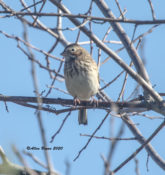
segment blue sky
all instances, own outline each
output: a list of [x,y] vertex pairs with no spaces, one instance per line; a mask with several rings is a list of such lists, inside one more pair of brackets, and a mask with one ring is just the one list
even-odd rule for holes
[[[42,117],[49,147],[62,146],[64,150],[56,151],[49,151],[55,169],[64,175],[66,168],[65,161],[70,161],[71,170],[71,174],[76,175],[90,174],[94,174],[98,175],[103,174],[104,165],[100,155],[107,157],[110,144],[108,140],[93,139],[88,146],[82,153],[77,161],[73,162],[79,151],[86,143],[89,138],[80,136],[80,133],[85,134],[92,134],[107,113],[101,110],[88,110],[88,126],[79,126],[77,119],[77,111],[72,112],[62,129],[55,139],[53,143],[49,143],[51,137],[58,129],[67,113],[56,115],[46,112],[42,112]],[[17,105],[12,103],[6,103],[10,112],[6,112],[4,103],[0,101],[0,144],[6,153],[8,158],[12,161],[19,164],[19,162],[11,148],[12,143],[21,151],[26,150],[27,146],[41,147],[42,143],[35,110]],[[9,96],[35,96],[31,73],[31,64],[27,57],[18,49],[16,41],[5,37],[3,34],[0,34],[1,55],[0,74],[1,85],[0,86],[0,93]],[[165,26],[161,25],[144,38],[144,54],[146,61],[146,67],[152,83],[158,92],[165,92],[164,84],[165,64],[165,51],[164,46],[165,30]],[[127,0],[119,2],[122,9],[127,8],[126,18],[145,20],[152,19],[150,8],[147,1],[139,0]],[[112,161],[112,170],[123,161],[141,145],[135,141],[120,141],[117,146]],[[45,51],[49,50],[55,41],[55,38],[44,32],[32,28],[28,28],[29,40],[33,45]],[[0,18],[0,30],[12,35],[18,36],[23,39],[23,27],[19,20],[15,18]],[[145,137],[148,138],[161,122],[159,119],[152,120],[139,116],[134,116],[132,119]],[[160,175],[164,174],[163,170],[159,168],[151,158],[149,160],[149,172],[146,167],[147,155],[146,150],[142,150],[137,156],[139,163],[140,172],[144,175],[151,175],[156,173]],[[100,77],[107,82],[111,81],[122,69],[111,59],[106,63],[100,67]],[[71,0],[63,0],[63,4],[67,6],[73,14],[85,13],[89,7],[88,0],[81,1]],[[40,68],[36,64],[37,75],[40,92],[44,90],[48,91],[47,86],[50,86],[52,81],[49,76],[48,72]],[[164,128],[160,132],[151,142],[159,154],[164,157],[165,153],[164,146]],[[105,90],[112,100],[117,100],[120,91],[124,76],[113,84]],[[153,3],[157,19],[165,19],[164,10],[165,0],[153,1]],[[117,175],[130,174],[135,174],[135,163],[132,159],[127,165],[117,172]],[[113,116],[109,116],[96,135],[101,136],[109,137],[110,133],[110,118]],[[103,25],[93,24],[93,31],[98,37],[103,38],[109,24],[107,23]],[[129,77],[128,82],[126,86],[125,99],[128,97],[137,84]],[[56,26],[56,17],[45,17],[40,20],[48,26],[52,28]],[[75,31],[64,31],[65,36],[69,42],[75,42],[77,35],[77,30]],[[53,89],[49,97],[54,98],[72,98],[72,97]],[[113,117],[114,136],[118,132],[122,122],[120,118]],[[6,0],[5,2],[12,8],[16,10],[22,9],[18,0],[17,2]],[[56,12],[56,8],[48,1],[42,12]],[[114,1],[107,1],[115,16],[119,16],[119,12]],[[134,25],[122,24],[127,34],[132,37]],[[57,47],[52,54],[62,59],[60,53],[64,50],[63,46],[59,43]],[[135,37],[149,29],[151,25],[145,26],[138,26]],[[36,164],[29,158],[23,155],[32,168],[40,170],[45,170]],[[45,57],[40,53],[33,50],[36,59],[45,65]],[[44,155],[42,151],[29,151],[32,153],[45,163]],[[129,65],[130,59],[125,50],[118,54]],[[103,16],[94,3],[92,16]],[[63,28],[68,27],[72,28],[75,26],[64,17],[63,24]],[[126,126],[122,137],[134,137]],[[56,81],[54,86],[66,90],[64,82]],[[120,41],[112,30],[107,39]],[[51,68],[58,68],[59,63],[50,58],[50,64]],[[89,40],[82,32],[80,36],[80,42]],[[97,48],[94,44],[93,58],[97,61]],[[121,47],[120,45],[108,44],[109,47],[114,50]],[[153,112],[146,113],[152,116],[161,116]],[[100,60],[106,59],[107,55],[103,53]],[[89,50],[89,46],[83,45],[87,50]],[[55,108],[60,109],[61,106],[56,105]],[[33,2],[28,1],[28,5]],[[103,81],[100,86],[104,86]],[[63,68],[60,73],[63,74]]]

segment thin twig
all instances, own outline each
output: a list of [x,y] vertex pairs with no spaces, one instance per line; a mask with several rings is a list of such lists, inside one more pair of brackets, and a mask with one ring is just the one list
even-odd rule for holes
[[[54,85],[56,80],[57,80],[57,74],[54,75],[56,76],[54,77],[52,82],[51,85],[52,87]],[[61,70],[63,63],[64,62],[60,62],[59,69],[58,67],[57,73],[58,73],[58,75]],[[51,92],[52,88],[49,88],[49,89],[46,95],[44,96],[47,97]]]
[[[165,119],[159,126],[151,135],[138,149],[134,152],[124,161],[116,168],[112,171],[115,173],[118,171],[131,160],[146,146],[159,132],[165,125]],[[124,117],[123,118],[125,121]],[[165,170],[165,167],[164,168]]]
[[40,4],[40,3],[44,1],[41,0],[39,1],[35,3],[35,2],[31,5],[30,5],[27,7],[20,10],[22,12],[27,9],[29,8],[30,9],[32,7],[34,7],[35,14],[36,12],[36,5]]
[[[46,2],[46,0],[41,1],[43,2],[43,3],[38,13],[42,13],[41,12]],[[36,25],[35,24],[37,20],[38,16],[37,15],[32,25]]]
[[57,130],[55,134],[53,134],[53,137],[52,135],[50,143],[52,143],[57,135],[58,134],[59,134],[61,130],[64,125],[64,124],[70,115],[71,113],[71,111],[69,112],[68,113],[64,119],[63,120],[58,130]]
[[156,16],[154,10],[151,0],[148,0],[148,2],[150,6],[153,19],[154,22],[156,20]]
[[30,169],[26,161],[22,156],[18,150],[13,144],[12,147],[12,148],[15,154],[16,154],[20,161],[23,165],[25,169],[26,172],[30,174],[28,175],[37,175],[39,174],[34,171],[35,170]]
[[[118,137],[110,138],[102,136],[93,136],[93,138],[99,139],[103,139],[111,141],[115,141],[114,140],[119,141],[126,140],[124,141],[132,140],[136,140],[138,139],[134,137],[130,138],[120,138]],[[84,136],[91,137],[91,135],[85,134],[80,134],[80,136]]]
[[75,157],[73,161],[76,161],[79,157],[83,150],[84,151],[85,150],[92,139],[93,137],[100,128],[106,119],[109,115],[110,112],[108,112],[99,125],[94,132],[93,132],[91,136],[85,145],[79,152],[77,156]]
[[1,33],[6,37],[12,39],[13,39],[18,42],[18,41],[22,43],[26,46],[31,48],[43,54],[48,57],[50,57],[54,59],[59,61],[63,61],[64,63],[64,59],[59,59],[61,58],[55,57],[55,56],[50,54],[50,53],[38,48],[30,43],[24,40],[19,37],[14,35],[10,35],[7,33],[1,30],[0,29],[0,33]]
[[101,91],[109,86],[119,78],[125,71],[121,71],[116,77],[104,86],[99,90]]
[[31,153],[24,150],[23,153],[30,157],[33,161],[42,167],[46,169],[49,168],[35,156]]
[[[34,87],[36,95],[38,108],[37,115],[38,122],[40,130],[42,141],[44,147],[47,147],[47,143],[45,133],[44,127],[42,119],[41,110],[39,109],[42,109],[42,99],[40,98],[39,91],[38,83],[37,78],[35,66],[35,62],[33,61],[35,57],[32,52],[30,48],[31,47],[27,47],[28,51],[29,51],[29,55],[32,59],[31,64],[31,71],[33,82]],[[47,162],[48,170],[50,174],[51,175],[53,168],[52,164],[50,160],[49,153],[48,155],[48,150],[44,150],[45,156]],[[23,22],[24,26],[24,37],[25,41],[29,42],[28,41],[28,38],[26,25]]]
[[137,158],[133,159],[135,160],[135,171],[136,175],[140,175],[139,168],[139,162]]
[[119,0],[115,0],[116,3],[121,15],[122,19],[124,19],[124,16],[122,11],[120,7],[120,5],[118,1]]

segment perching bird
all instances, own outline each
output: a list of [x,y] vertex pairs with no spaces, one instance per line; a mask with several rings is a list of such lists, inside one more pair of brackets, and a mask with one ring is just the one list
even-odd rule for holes
[[[69,44],[64,50],[64,51],[60,54],[64,56],[65,60],[64,70],[65,82],[68,91],[74,98],[74,99],[79,101],[82,100],[89,100],[94,95],[98,92],[99,86],[99,76],[98,69],[96,63],[88,52],[88,51],[83,48],[77,44]],[[80,110],[79,111],[78,118],[79,124],[83,124],[86,125],[87,123],[87,113],[86,109],[82,109]]]

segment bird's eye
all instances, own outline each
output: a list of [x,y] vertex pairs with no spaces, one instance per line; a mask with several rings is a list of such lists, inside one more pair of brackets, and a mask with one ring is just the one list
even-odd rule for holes
[[75,50],[76,49],[72,48],[71,51],[74,52]]

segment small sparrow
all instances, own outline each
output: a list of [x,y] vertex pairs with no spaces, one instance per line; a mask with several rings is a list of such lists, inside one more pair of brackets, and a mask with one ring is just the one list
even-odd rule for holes
[[[77,102],[80,102],[80,100],[88,100],[92,97],[98,92],[99,88],[99,76],[98,69],[96,63],[88,52],[88,51],[83,48],[77,44],[69,44],[64,50],[64,51],[60,54],[64,56],[65,60],[64,71],[65,83],[68,91],[74,98]],[[82,109],[80,110],[79,111],[78,118],[79,124],[82,124],[86,125],[87,123],[87,113],[86,109]]]

